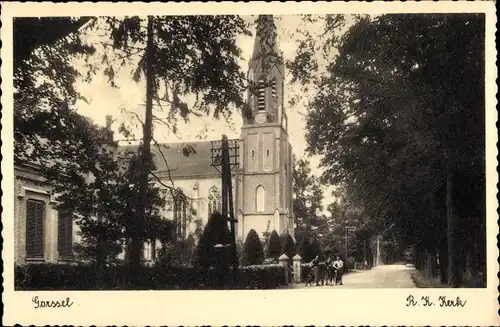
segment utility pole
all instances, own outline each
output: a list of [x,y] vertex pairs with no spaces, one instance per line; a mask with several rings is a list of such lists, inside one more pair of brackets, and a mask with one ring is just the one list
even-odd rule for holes
[[223,213],[228,219],[230,223],[231,253],[231,259],[233,267],[233,278],[234,286],[236,286],[237,280],[237,271],[238,267],[236,245],[236,237],[235,224],[236,220],[234,217],[234,208],[233,197],[232,180],[230,163],[229,148],[228,140],[226,135],[223,135],[222,140],[223,168],[222,176],[224,188],[226,195],[224,202],[226,203],[224,212],[224,203],[223,206]]
[[[233,140],[229,141],[226,135],[223,135],[221,140],[220,147],[218,147],[218,141],[212,142],[212,165],[221,173],[222,193],[222,215],[228,219],[230,226],[230,238],[231,262],[233,269],[233,282],[236,287],[237,275],[238,265],[236,243],[236,235],[235,224],[237,221],[234,216],[234,206],[232,184],[232,176],[231,172],[232,168],[238,166],[239,150],[239,145],[238,140]],[[220,165],[221,170],[217,169]]]

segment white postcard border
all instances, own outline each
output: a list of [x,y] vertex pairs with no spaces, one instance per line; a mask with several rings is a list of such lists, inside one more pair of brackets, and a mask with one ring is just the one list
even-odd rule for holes
[[[460,2],[441,1],[437,2],[382,2],[362,3],[358,2],[302,3],[154,3],[73,3],[69,4],[37,3],[2,3],[2,19],[1,38],[3,42],[2,52],[2,176],[2,204],[4,279],[4,324],[41,325],[69,324],[80,325],[279,325],[289,324],[302,325],[496,325],[500,322],[497,316],[498,304],[498,249],[495,241],[498,231],[497,218],[497,140],[496,79],[497,75],[495,41],[496,21],[494,1]],[[23,16],[140,15],[153,14],[209,14],[226,13],[249,14],[265,13],[280,14],[322,14],[327,12],[338,13],[440,13],[481,12],[486,14],[486,165],[487,187],[487,271],[488,287],[484,289],[368,289],[356,290],[324,289],[310,290],[220,291],[85,291],[13,292],[14,241],[13,215],[14,211],[13,194],[14,178],[13,174],[12,77],[12,17]],[[411,294],[418,298],[425,295],[435,298],[441,295],[468,300],[464,308],[406,307],[406,298]],[[70,297],[74,305],[69,308],[35,310],[32,301],[33,296],[55,300]]]

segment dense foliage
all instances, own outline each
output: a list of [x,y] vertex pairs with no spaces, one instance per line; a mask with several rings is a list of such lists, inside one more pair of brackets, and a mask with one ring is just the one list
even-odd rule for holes
[[297,226],[295,232],[300,238],[303,236],[311,236],[311,230],[320,227],[324,222],[321,217],[323,194],[324,190],[319,179],[312,174],[312,170],[309,161],[305,159],[301,159],[297,160],[294,160],[293,181],[293,195],[294,193],[293,209]]
[[[109,226],[110,243],[125,238],[129,253],[128,262],[136,268],[139,264],[143,240],[160,230],[154,218],[157,203],[162,201],[151,187],[150,173],[153,168],[149,142],[154,140],[151,121],[167,125],[173,132],[177,133],[176,122],[179,117],[188,121],[190,114],[229,117],[234,109],[244,109],[243,91],[246,86],[244,75],[237,62],[242,52],[236,45],[236,39],[240,34],[250,34],[243,20],[236,16],[172,16],[136,17],[121,18],[107,17],[74,20],[67,18],[39,19],[23,19],[17,21],[18,37],[15,52],[20,55],[15,60],[14,95],[15,154],[16,163],[35,162],[49,168],[48,179],[68,188],[64,192],[68,208],[78,206],[88,218],[93,206],[97,206],[100,213],[98,224],[103,224],[103,216],[113,217]],[[101,138],[94,135],[95,129],[82,120],[77,121],[74,105],[81,97],[75,88],[75,81],[80,77],[89,82],[96,71],[102,71],[107,75],[112,86],[116,86],[115,80],[120,69],[133,67],[130,78],[137,83],[146,80],[146,122],[144,126],[144,140],[140,150],[140,156],[135,158],[123,182],[118,180],[118,170],[111,169],[118,164],[103,153],[95,151]],[[89,238],[87,243],[95,247],[94,239],[104,227],[94,227],[96,223],[86,219],[81,231]],[[117,196],[116,191],[130,199],[123,207],[116,205],[106,212],[107,198]],[[104,40],[82,42],[84,31],[79,29],[85,21],[89,23],[84,30],[104,35]],[[79,72],[73,65],[76,58],[84,59],[84,70]],[[35,25],[44,32],[30,38],[29,29]],[[98,165],[103,165],[103,169],[90,166],[95,156],[100,156]],[[89,183],[81,178],[87,173],[97,178]],[[196,95],[196,102],[190,106],[185,98]],[[129,136],[133,136],[125,125],[119,129]],[[67,182],[73,178],[77,182],[71,186]],[[81,195],[79,187],[87,187]],[[91,187],[99,194],[91,194]],[[151,113],[154,102],[155,114]]]
[[[387,231],[386,239],[394,239],[399,253],[407,246],[416,245],[417,267],[435,274],[439,255],[442,281],[458,287],[465,271],[485,276],[485,253],[484,72],[484,15],[468,14],[446,15],[438,14],[406,15],[357,16],[349,27],[347,16],[331,15],[325,17],[325,32],[322,38],[303,39],[296,60],[289,65],[293,76],[304,85],[313,85],[316,92],[308,105],[307,138],[310,153],[323,155],[322,166],[325,170],[322,181],[338,186],[370,222],[370,226],[380,233]],[[320,59],[313,54],[316,49],[323,55]],[[337,32],[346,26],[347,33],[341,35]]]
[[298,249],[298,253],[302,258],[304,262],[309,262],[315,258],[321,251],[320,244],[317,238],[313,237],[314,238],[302,238],[300,242],[297,247]]
[[[67,143],[65,147],[55,147],[39,160],[41,174],[50,180],[51,187],[61,208],[68,209],[79,227],[81,241],[76,248],[78,259],[88,262],[92,262],[102,266],[115,261],[118,254],[130,239],[130,227],[136,214],[138,193],[137,180],[138,170],[136,153],[117,154],[116,146],[110,139],[109,130],[98,127],[76,113],[72,113],[64,121],[65,128],[64,132],[73,137],[72,141]],[[151,177],[148,193],[150,203],[145,222],[140,231],[141,240],[160,240],[164,243],[171,240],[173,229],[172,222],[163,220],[160,211],[165,205],[164,197]]]

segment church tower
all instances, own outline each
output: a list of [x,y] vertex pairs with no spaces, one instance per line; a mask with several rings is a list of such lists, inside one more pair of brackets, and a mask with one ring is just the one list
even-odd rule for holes
[[277,39],[277,30],[272,15],[260,15],[257,20],[256,34],[252,55],[249,62],[248,79],[250,85],[247,95],[248,99],[248,111],[243,114],[243,123],[240,140],[240,165],[236,180],[238,184],[237,208],[238,218],[238,238],[243,241],[252,228],[262,237],[262,233],[275,230],[280,234],[287,231],[293,235],[294,226],[292,204],[292,151],[287,131],[287,116],[284,107],[284,84],[285,77],[283,57],[278,48]]

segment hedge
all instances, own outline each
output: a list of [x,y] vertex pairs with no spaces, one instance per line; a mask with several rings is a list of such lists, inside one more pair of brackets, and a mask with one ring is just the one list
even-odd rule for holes
[[207,269],[199,267],[143,267],[137,285],[128,285],[126,279],[128,267],[122,266],[107,267],[105,273],[99,279],[95,267],[89,266],[61,264],[29,264],[15,267],[15,290],[150,290],[173,290],[218,289],[228,288],[235,289],[272,289],[285,285],[284,269],[278,265],[253,266],[239,267],[236,288],[232,283],[232,275],[230,271],[211,268]]

